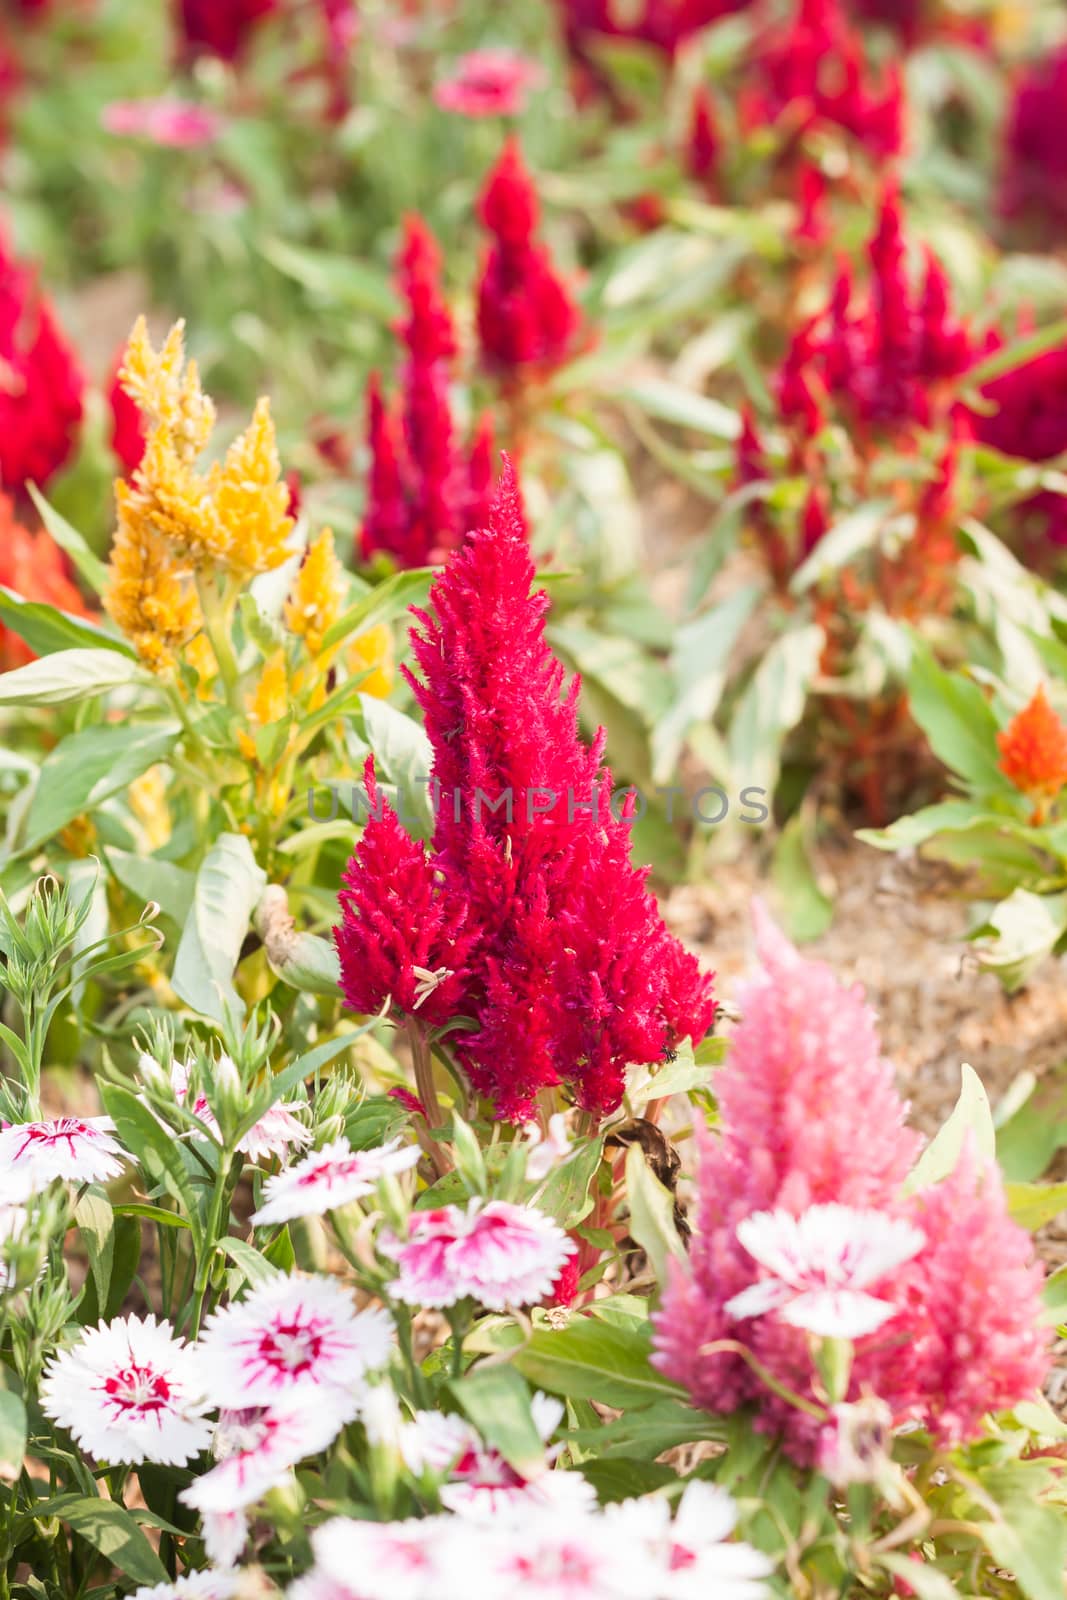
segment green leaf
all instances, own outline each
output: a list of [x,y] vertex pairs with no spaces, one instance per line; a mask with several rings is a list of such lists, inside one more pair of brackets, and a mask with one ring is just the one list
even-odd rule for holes
[[433,763],[432,748],[422,724],[386,701],[361,693],[359,699],[362,712],[365,737],[375,758],[375,770],[379,781],[394,784],[398,792],[397,808],[405,824],[410,824],[412,807],[427,836],[433,829],[433,820],[429,784]]
[[531,1478],[543,1469],[545,1446],[533,1418],[529,1390],[517,1371],[509,1364],[477,1367],[449,1386],[458,1403],[486,1443],[495,1448],[520,1475]]
[[197,872],[192,908],[185,924],[175,961],[172,983],[178,996],[200,1013],[221,1022],[227,1009],[242,1015],[244,1007],[234,987],[233,976],[253,912],[266,884],[266,875],[255,861],[250,843],[244,835],[221,833]]
[[388,272],[368,261],[352,255],[333,254],[296,245],[277,237],[264,240],[260,246],[263,255],[278,270],[302,286],[318,301],[328,307],[368,313],[385,323],[391,322],[399,313],[400,309]]
[[855,833],[856,838],[879,849],[893,851],[916,848],[942,832],[963,831],[974,826],[989,823],[990,815],[988,809],[967,799],[945,801],[922,808],[918,812],[898,818],[884,829],[860,829]]
[[9,1389],[3,1387],[0,1391],[0,1480],[11,1483],[19,1477],[25,1455],[28,1426],[25,1406],[20,1396]]
[[982,969],[995,973],[1007,992],[1012,993],[1024,984],[1037,966],[1050,954],[1067,928],[1067,894],[1039,895],[1019,886],[994,909],[973,936]]
[[143,1102],[129,1089],[121,1085],[104,1082],[99,1087],[105,1109],[114,1121],[119,1142],[133,1155],[153,1187],[162,1185],[184,1208],[197,1241],[201,1233],[195,1195],[179,1146],[175,1141],[174,1132],[163,1126]]
[[815,624],[804,625],[784,634],[765,651],[733,714],[728,735],[728,749],[732,778],[737,786],[762,788],[766,796],[772,795],[778,780],[781,748],[786,734],[792,730],[803,716],[824,643],[823,629]]
[[43,602],[28,600],[10,588],[0,585],[0,622],[24,640],[38,657],[73,647],[104,648],[114,650],[136,661],[136,655],[124,641],[107,633],[95,624]]
[[831,526],[812,551],[794,573],[790,583],[790,592],[800,595],[827,576],[850,564],[858,555],[872,547],[893,506],[891,501],[880,501],[862,505]]
[[961,1092],[952,1113],[920,1157],[904,1184],[904,1192],[910,1194],[936,1183],[951,1174],[957,1165],[968,1135],[972,1136],[978,1155],[994,1159],[996,1136],[988,1096],[978,1076],[967,1063],[961,1067]]
[[382,623],[388,622],[412,605],[425,603],[435,572],[430,568],[419,568],[397,572],[373,588],[335,622],[324,635],[321,649],[324,654],[348,637],[355,637]]
[[118,1573],[140,1585],[155,1585],[167,1582],[167,1573],[141,1528],[125,1508],[113,1500],[67,1494],[36,1503],[33,1509],[34,1519],[40,1522],[56,1517],[84,1539],[104,1557]]
[[590,1186],[601,1162],[603,1150],[603,1136],[583,1141],[578,1149],[548,1175],[534,1202],[539,1210],[550,1216],[566,1229],[574,1228],[589,1214],[595,1202],[590,1194]]
[[985,696],[977,684],[960,674],[946,672],[936,662],[929,650],[916,645],[908,681],[908,690],[911,712],[926,734],[934,753],[952,771],[980,790],[1015,795],[1015,791],[997,765],[997,721]]
[[1063,1600],[1064,1572],[1067,1567],[1067,1521],[1061,1507],[1039,1503],[1038,1494],[1048,1483],[1049,1471],[1042,1463],[1015,1463],[1010,1467],[982,1473],[982,1487],[998,1504],[1001,1515],[992,1521],[977,1523],[977,1530],[997,1565],[1013,1573],[1021,1591],[1030,1600]]
[[74,648],[58,651],[19,668],[0,674],[0,705],[52,705],[76,702],[136,681],[147,681],[144,672],[136,661],[110,648]]
[[678,1042],[674,1060],[655,1066],[646,1066],[630,1069],[626,1092],[626,1103],[632,1115],[640,1115],[649,1103],[677,1094],[688,1094],[696,1090],[706,1090],[711,1084],[713,1063],[696,1060],[691,1042],[685,1038]]
[[712,1415],[698,1410],[681,1400],[663,1400],[621,1416],[601,1426],[577,1429],[568,1433],[568,1441],[591,1451],[601,1460],[618,1456],[651,1459],[679,1445],[722,1438],[722,1430]]
[[224,1237],[218,1241],[218,1248],[226,1254],[235,1264],[241,1277],[252,1289],[278,1278],[279,1272],[266,1258],[263,1252],[241,1239],[232,1237]]
[[686,1255],[674,1218],[675,1199],[650,1170],[639,1143],[633,1142],[627,1153],[625,1167],[626,1186],[630,1215],[628,1232],[645,1253],[660,1287],[666,1284],[669,1260],[685,1261]]
[[800,943],[821,937],[833,919],[833,901],[820,885],[810,854],[815,816],[803,805],[788,821],[775,845],[772,868],[772,879],[780,899],[786,931],[795,942]]
[[902,1581],[894,1592],[906,1594],[910,1591],[920,1600],[959,1600],[960,1591],[947,1576],[925,1560],[914,1561],[907,1556],[884,1552],[877,1557],[878,1562],[889,1574]]
[[966,376],[969,389],[978,389],[994,378],[1032,360],[1046,351],[1062,344],[1067,336],[1067,319],[1060,319],[997,350],[984,361],[969,371]]
[[572,1399],[589,1399],[617,1409],[636,1409],[663,1399],[684,1398],[683,1391],[650,1365],[651,1331],[647,1321],[623,1323],[605,1320],[603,1305],[596,1312],[573,1315],[565,1327],[557,1329],[541,1324],[511,1359],[530,1384]]
[[75,1212],[75,1221],[86,1247],[92,1276],[96,1289],[98,1307],[103,1311],[107,1306],[114,1255],[114,1214],[110,1202],[102,1189],[93,1185],[79,1199]]
[[111,796],[127,788],[141,774],[168,757],[181,730],[176,722],[125,722],[94,725],[72,734],[56,745],[41,765],[32,804],[27,817],[27,834],[20,848],[31,849],[51,838],[83,811],[92,811]]
[[1010,1214],[1013,1220],[1021,1226],[1031,1232],[1039,1230],[1067,1210],[1067,1182],[1049,1184],[1027,1183],[1010,1183],[1005,1186],[1006,1197]]
[[665,380],[651,378],[625,385],[615,393],[617,398],[635,405],[651,417],[723,440],[734,441],[741,435],[741,419],[736,411],[711,398]]
[[710,721],[719,703],[726,681],[727,667],[736,639],[763,591],[761,585],[743,586],[722,602],[679,629],[671,661],[676,699],[654,727],[651,740],[653,780],[660,785],[672,778],[687,735],[693,724]]
[[52,507],[34,484],[30,483],[27,487],[30,496],[50,537],[70,558],[77,571],[95,593],[101,593],[106,586],[108,575],[107,567],[92,551],[82,535]]
[[104,856],[117,881],[140,902],[155,901],[163,913],[180,927],[184,925],[192,904],[196,878],[191,871],[156,856],[135,854],[113,847],[105,847]]

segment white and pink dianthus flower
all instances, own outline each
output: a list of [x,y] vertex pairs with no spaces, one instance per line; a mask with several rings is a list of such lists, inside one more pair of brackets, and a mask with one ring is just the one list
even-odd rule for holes
[[547,1295],[565,1262],[575,1253],[575,1245],[552,1219],[534,1207],[474,1198],[463,1208],[454,1205],[411,1214],[407,1241],[387,1237],[380,1241],[381,1252],[396,1261],[399,1271],[389,1290],[394,1297],[407,1303],[429,1307],[447,1307],[468,1296],[493,1311],[535,1303]]
[[285,1407],[222,1412],[213,1443],[218,1463],[180,1492],[180,1499],[194,1510],[212,1515],[242,1510],[256,1503],[271,1489],[286,1481],[294,1465],[326,1448],[356,1413],[356,1401],[341,1390],[330,1391],[327,1403],[307,1405],[305,1396]]
[[403,1146],[399,1137],[376,1149],[355,1152],[346,1139],[339,1139],[310,1154],[291,1168],[270,1178],[264,1186],[263,1203],[251,1220],[259,1226],[284,1222],[295,1218],[323,1214],[368,1196],[382,1177],[406,1170],[418,1162],[421,1152],[416,1144]]
[[56,1179],[77,1183],[103,1183],[119,1175],[127,1153],[113,1136],[114,1122],[107,1116],[84,1119],[66,1116],[57,1119],[5,1125],[0,1130],[0,1199],[6,1204],[21,1202],[45,1190]]
[[194,1350],[175,1336],[171,1327],[150,1315],[143,1319],[133,1315],[85,1331],[74,1346],[54,1356],[45,1371],[39,1391],[43,1412],[68,1430],[79,1444],[98,1461],[136,1465],[146,1462],[181,1466],[209,1445],[213,1428],[203,1415],[208,1408],[203,1398]]

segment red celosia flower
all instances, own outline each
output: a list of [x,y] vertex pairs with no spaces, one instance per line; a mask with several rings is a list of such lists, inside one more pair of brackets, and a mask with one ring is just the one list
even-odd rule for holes
[[456,75],[439,82],[434,92],[435,102],[444,109],[475,118],[518,114],[524,109],[528,90],[543,82],[544,72],[538,64],[510,51],[486,49],[469,53],[459,60]]
[[339,898],[343,921],[333,931],[341,965],[341,985],[347,1006],[363,1014],[374,1014],[389,999],[395,1012],[420,1018],[430,1026],[438,1026],[458,1013],[467,975],[466,965],[475,936],[467,921],[466,907],[455,891],[454,882],[437,873],[423,846],[406,832],[394,811],[385,802],[376,784],[372,757],[367,760],[363,781],[369,812],[363,835],[346,869]]
[[803,959],[760,913],[756,925],[764,975],[746,988],[729,1063],[716,1081],[722,1135],[701,1134],[698,1223],[688,1268],[675,1269],[655,1319],[656,1364],[688,1389],[696,1403],[723,1414],[752,1403],[757,1429],[781,1433],[788,1452],[809,1465],[818,1450],[820,1422],[765,1385],[754,1366],[718,1341],[741,1342],[777,1383],[811,1400],[818,1384],[808,1334],[780,1316],[729,1312],[726,1305],[762,1280],[757,1263],[738,1237],[738,1225],[758,1212],[781,1210],[799,1217],[818,1204],[868,1209],[910,1222],[925,1238],[920,1252],[877,1289],[893,1313],[880,1329],[857,1340],[849,1398],[871,1393],[885,1401],[895,1424],[918,1419],[948,1443],[974,1437],[984,1412],[1016,1403],[1039,1385],[1046,1365],[1039,1313],[1040,1270],[1030,1266],[1031,1242],[1007,1217],[1001,1184],[993,1168],[979,1175],[969,1156],[946,1183],[902,1202],[899,1189],[918,1148],[887,1064],[880,1057],[874,1019],[858,988],[842,989],[824,964]]
[[15,261],[0,238],[0,485],[10,491],[19,490],[30,480],[42,488],[67,461],[75,445],[82,416],[83,378],[72,352],[60,332],[48,301],[38,290],[30,272]]
[[877,160],[897,154],[901,148],[903,105],[901,80],[894,66],[876,81],[866,61],[862,36],[849,27],[837,0],[797,0],[796,10],[787,25],[770,29],[757,39],[750,62],[754,83],[748,88],[749,122],[757,105],[761,120],[784,123],[793,139],[821,125],[837,127],[853,137]]
[[177,0],[176,17],[187,54],[210,53],[228,61],[235,61],[244,53],[259,23],[278,9],[278,0]]
[[826,204],[828,189],[827,179],[821,169],[807,161],[800,169],[798,177],[798,220],[793,232],[793,239],[798,243],[816,247],[825,243],[831,231],[826,216]]
[[379,379],[373,375],[368,386],[367,432],[370,464],[360,546],[366,559],[383,551],[404,568],[440,562],[473,527],[485,524],[492,478],[492,419],[482,417],[466,456],[456,441],[449,395],[449,364],[456,351],[455,329],[440,287],[440,256],[434,239],[420,218],[408,217],[398,267],[398,283],[407,312],[395,329],[405,348],[399,406],[391,407],[384,399]]
[[[413,967],[467,972],[462,995],[442,983],[422,1013],[432,1022],[463,1013],[476,1019],[479,1030],[456,1038],[454,1047],[476,1090],[492,1099],[497,1116],[525,1121],[540,1088],[566,1084],[582,1106],[605,1114],[619,1105],[627,1064],[656,1062],[683,1035],[700,1038],[713,1020],[710,980],[668,933],[640,872],[629,863],[629,823],[610,811],[611,776],[600,767],[602,737],[589,749],[578,736],[576,681],[564,692],[564,670],[543,638],[547,595],[530,591],[534,576],[515,479],[509,469],[493,509],[491,527],[476,532],[453,556],[431,592],[432,614],[418,612],[412,642],[421,677],[410,676],[432,747],[437,811],[432,857],[398,839],[395,821],[370,824],[346,877],[346,919],[337,936],[346,995],[362,1011],[374,1009],[388,993],[403,1010],[411,1008]],[[415,942],[424,920],[431,945],[441,922],[462,949],[449,957]],[[369,938],[386,925],[394,929],[376,957]],[[465,906],[465,921],[447,907]]]
[[[0,493],[0,584],[29,600],[44,602],[66,612],[83,617],[90,615],[78,590],[68,575],[64,555],[43,529],[33,534],[16,520],[11,500]],[[34,659],[33,651],[15,632],[0,628],[0,669],[6,670],[23,665]]]
[[1067,226],[1067,147],[1062,135],[1063,108],[1067,94],[1067,43],[1028,67],[1018,81],[1008,116],[1004,142],[1000,199],[1001,210],[1007,218],[1028,225],[1040,237],[1058,234]]
[[1045,690],[1041,684],[1025,708],[997,736],[1000,768],[1018,790],[1038,801],[1048,802],[1057,796],[1067,782],[1067,727],[1048,701]]
[[[1008,455],[1035,462],[1047,461],[1067,452],[1067,343],[1043,353],[989,381],[982,389],[982,398],[996,408],[972,414],[971,423],[976,439]],[[1050,490],[1029,498],[1019,510],[1023,518],[1056,544],[1067,544],[1067,498]],[[998,337],[989,341],[989,354],[1003,341]]]
[[334,122],[341,122],[351,108],[350,70],[352,55],[359,29],[359,17],[356,0],[318,0],[323,25],[325,40],[322,70],[328,89],[327,118]]
[[687,172],[710,192],[714,192],[719,156],[719,144],[713,100],[706,86],[700,85],[694,94],[690,114],[685,153]]
[[505,375],[517,376],[525,369],[548,370],[560,364],[572,352],[579,327],[579,315],[566,286],[552,264],[546,247],[535,240],[539,211],[538,197],[516,141],[509,141],[489,177],[480,200],[480,216],[493,238],[483,263],[477,294],[477,321],[482,354],[488,366]]
[[142,413],[135,401],[129,395],[118,378],[126,354],[124,348],[114,362],[107,390],[107,398],[111,413],[111,446],[123,469],[124,477],[130,478],[141,462],[146,442],[146,433]]
[[952,409],[951,383],[972,364],[974,349],[966,329],[952,315],[947,277],[933,253],[927,252],[922,284],[913,284],[909,271],[899,197],[891,185],[884,198],[877,227],[869,245],[870,281],[868,296],[858,304],[851,269],[847,263],[840,269],[827,309],[798,331],[778,377],[779,401],[783,417],[808,437],[821,425],[821,395],[833,398],[846,423],[861,433],[913,424],[925,426]]
[[640,873],[629,862],[629,823],[610,812],[610,776],[600,768],[601,739],[590,749],[577,736],[577,682],[564,693],[564,671],[544,640],[545,593],[529,594],[534,577],[514,478],[510,471],[501,487],[490,530],[478,531],[453,558],[431,593],[434,616],[418,612],[412,647],[423,677],[411,679],[434,751],[433,777],[440,793],[434,841],[438,866],[461,884],[482,935],[465,1009],[480,1025],[455,1045],[476,1089],[493,1099],[499,1116],[524,1118],[539,1088],[567,1082],[581,1105],[605,1113],[619,1104],[627,1063],[657,1061],[681,1034],[700,1037],[713,1017],[709,981],[667,932]]
[[572,54],[583,65],[587,62],[591,36],[597,35],[628,39],[645,44],[672,57],[687,39],[723,16],[744,8],[750,0],[643,0],[643,4],[622,7],[609,0],[560,0],[566,41]]

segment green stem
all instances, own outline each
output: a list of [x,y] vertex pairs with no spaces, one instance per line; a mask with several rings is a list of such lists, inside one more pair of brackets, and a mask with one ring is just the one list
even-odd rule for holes
[[233,648],[230,629],[232,604],[234,596],[232,580],[228,581],[221,595],[214,577],[209,573],[197,573],[196,583],[204,621],[204,628],[217,663],[229,704],[236,708],[239,668]]
[[226,1149],[221,1152],[216,1183],[213,1191],[203,1256],[197,1267],[195,1282],[190,1338],[195,1339],[199,1334],[204,1305],[210,1283],[217,1243],[221,1234],[223,1210],[227,1200],[232,1152]]

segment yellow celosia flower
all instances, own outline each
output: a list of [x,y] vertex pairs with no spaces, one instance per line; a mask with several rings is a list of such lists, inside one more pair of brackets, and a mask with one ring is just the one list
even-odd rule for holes
[[140,316],[129,337],[119,377],[123,387],[138,406],[152,427],[165,430],[172,448],[184,464],[191,465],[203,450],[211,434],[216,415],[214,404],[201,390],[197,363],[192,359],[186,364],[184,354],[184,321],[177,321],[157,354],[149,338],[145,318]]
[[[286,715],[291,700],[285,654],[283,650],[279,650],[265,662],[262,672],[254,690],[246,702],[249,722],[257,729],[279,721]],[[258,759],[254,736],[245,730],[238,730],[238,742],[243,755],[250,761]]]
[[386,624],[379,624],[358,636],[349,646],[347,656],[349,668],[353,673],[368,672],[359,685],[360,692],[379,698],[387,698],[396,681],[394,662],[392,632]]
[[165,541],[144,515],[137,494],[121,481],[115,486],[120,521],[112,549],[108,585],[103,598],[108,614],[136,648],[143,661],[154,671],[162,671],[174,665],[175,652],[201,628],[201,618],[198,597],[188,586]]
[[309,652],[313,657],[319,654],[324,636],[340,614],[345,591],[341,564],[336,554],[332,530],[325,528],[310,546],[295,580],[291,594],[285,608],[285,620],[290,632],[306,639]]
[[205,700],[211,698],[211,684],[218,674],[218,664],[206,632],[200,632],[190,641],[183,653],[185,663],[198,674],[197,699]]
[[278,567],[291,553],[287,542],[294,524],[288,513],[289,489],[283,479],[268,398],[258,400],[252,421],[245,433],[232,444],[221,468],[216,468],[209,482],[213,514],[218,528],[218,561],[231,571],[248,576]]
[[130,806],[144,829],[146,841],[153,850],[165,844],[172,834],[171,822],[167,801],[166,784],[160,767],[155,765],[133,782],[128,790]]

